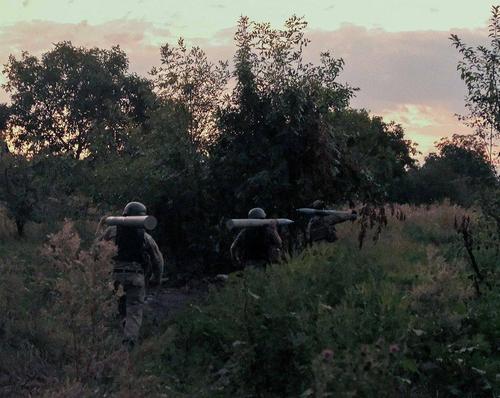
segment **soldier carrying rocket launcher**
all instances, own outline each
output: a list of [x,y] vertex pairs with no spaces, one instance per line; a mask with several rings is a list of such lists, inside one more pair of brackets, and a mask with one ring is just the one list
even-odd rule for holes
[[140,202],[130,202],[125,206],[122,217],[107,217],[102,220],[107,226],[104,232],[97,240],[102,241],[113,241],[117,247],[117,253],[113,260],[113,271],[114,287],[117,292],[121,286],[124,294],[119,298],[118,307],[122,323],[124,336],[123,342],[130,350],[137,341],[142,321],[146,290],[149,283],[160,284],[164,265],[163,257],[155,241],[146,231],[155,228],[157,223],[154,217],[146,215],[146,207]]
[[353,221],[357,219],[357,213],[355,210],[349,211],[341,211],[325,209],[325,205],[323,201],[319,200],[315,200],[310,208],[300,208],[296,211],[311,217],[308,223],[306,231],[306,240],[309,245],[320,242],[334,242],[337,240],[336,229],[335,225],[349,220]]
[[232,244],[230,249],[231,257],[238,267],[243,268],[249,267],[264,268],[271,263],[277,262],[281,259],[282,240],[278,232],[277,226],[290,224],[294,221],[287,219],[267,219],[265,211],[261,208],[254,208],[249,211],[247,219],[232,219],[227,222],[228,229],[239,228],[243,228],[238,234]]

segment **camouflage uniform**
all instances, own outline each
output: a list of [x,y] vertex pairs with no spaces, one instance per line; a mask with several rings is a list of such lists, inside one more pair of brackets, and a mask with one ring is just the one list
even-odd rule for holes
[[[142,261],[137,258],[136,261],[121,261],[117,258],[114,263],[113,274],[115,288],[117,291],[121,285],[125,294],[119,299],[119,311],[123,323],[124,343],[134,344],[138,337],[143,315],[143,307],[145,299],[146,285],[150,278],[156,284],[160,284],[164,265],[163,257],[154,239],[148,234],[144,232],[142,253],[144,257]],[[113,226],[107,228],[99,239],[100,240],[112,241],[116,243],[117,239],[117,227]],[[150,266],[151,274],[148,273],[148,266]]]
[[234,261],[244,268],[251,267],[262,268],[271,263],[279,261],[281,256],[282,241],[278,233],[276,225],[252,228],[246,228],[240,231],[231,246],[231,255]]
[[[318,215],[311,218],[308,223],[306,230],[306,241],[310,244],[317,242],[325,241],[331,243],[337,240],[336,228],[335,225],[350,220],[355,220],[357,216],[355,212],[350,213],[348,212],[339,212],[336,214],[332,214],[324,216]],[[318,200],[313,203],[311,207],[318,210],[322,210],[324,207],[324,201]]]

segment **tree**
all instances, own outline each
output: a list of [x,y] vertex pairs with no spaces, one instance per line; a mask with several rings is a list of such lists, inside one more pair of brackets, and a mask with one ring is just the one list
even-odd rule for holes
[[7,126],[10,115],[10,108],[7,104],[1,103],[0,104],[0,132],[3,133]]
[[96,48],[89,49],[74,46],[69,42],[62,42],[55,45],[54,49],[43,54],[40,59],[26,52],[18,59],[11,55],[4,69],[7,81],[4,87],[11,96],[11,114],[7,130],[9,138],[17,150],[32,155],[44,152],[53,155],[68,155],[75,159],[87,157],[100,157],[126,149],[127,135],[131,125],[139,125],[145,122],[147,109],[152,105],[153,97],[150,84],[147,80],[128,73],[128,60],[124,52],[117,46],[108,51]]
[[500,6],[493,6],[489,29],[490,47],[480,46],[476,48],[468,46],[456,35],[451,35],[450,39],[463,58],[458,64],[457,68],[467,88],[467,94],[465,104],[469,114],[460,118],[470,126],[475,128],[477,136],[484,142],[487,151],[489,162],[493,163],[500,155],[494,153],[497,141],[500,137],[500,98],[499,83],[500,61]]
[[342,143],[339,166],[340,173],[337,177],[338,189],[345,193],[346,198],[359,200],[365,202],[382,202],[390,198],[394,186],[398,186],[399,182],[404,178],[409,170],[415,167],[415,161],[414,157],[417,153],[416,145],[405,137],[403,128],[393,122],[386,124],[380,116],[370,116],[366,110],[347,110],[336,114],[333,119],[335,135]]
[[26,223],[37,219],[37,214],[39,198],[39,194],[36,174],[33,169],[30,161],[19,155],[5,154],[0,157],[0,201],[6,208],[16,225],[18,236],[23,238]]
[[286,213],[316,197],[338,197],[332,182],[338,171],[338,145],[332,137],[332,127],[329,121],[330,114],[345,109],[353,93],[353,88],[336,82],[344,61],[332,57],[329,53],[322,54],[320,66],[302,61],[302,51],[309,41],[303,36],[306,24],[301,18],[293,17],[287,20],[283,30],[272,29],[269,24],[252,23],[244,16],[239,22],[235,40],[238,49],[234,57],[236,86],[228,103],[219,110],[219,121],[220,137],[210,149],[211,168],[218,185],[219,201],[230,205],[234,214],[244,214],[251,206],[262,205],[271,213]]
[[138,149],[131,154],[119,154],[108,157],[106,161],[96,164],[92,172],[92,177],[85,186],[85,191],[93,197],[96,202],[109,204],[114,208],[120,208],[129,201],[134,200],[143,201],[154,215],[159,219],[160,226],[156,232],[162,246],[168,249],[169,263],[172,270],[176,261],[182,264],[180,271],[186,271],[190,266],[199,265],[200,258],[208,248],[213,249],[209,238],[211,221],[221,214],[212,205],[210,200],[215,182],[209,180],[207,164],[207,156],[192,140],[189,132],[190,116],[185,107],[176,101],[162,100],[160,106],[150,113],[147,135],[140,128],[130,133],[130,146]]
[[303,62],[303,51],[309,42],[305,35],[306,23],[302,18],[293,17],[286,21],[284,30],[273,29],[268,23],[254,23],[245,18],[240,19],[235,38],[237,49],[234,61],[236,85],[229,103],[222,107],[219,114],[220,137],[210,150],[210,160],[213,174],[218,186],[220,202],[233,205],[233,214],[244,214],[246,209],[259,205],[266,207],[270,213],[290,213],[317,198],[322,198],[331,203],[353,199],[368,200],[383,199],[388,184],[414,163],[415,148],[411,142],[404,139],[404,132],[400,126],[384,123],[381,118],[369,116],[367,112],[350,110],[347,106],[356,89],[337,81],[344,65],[343,60],[334,58],[330,53],[323,53],[318,65]]
[[3,157],[9,154],[9,149],[6,141],[4,136],[5,134],[5,130],[7,126],[10,115],[10,109],[8,105],[0,103],[0,162]]
[[456,134],[449,138],[442,138],[436,145],[437,153],[431,153],[425,158],[425,162],[422,167],[411,171],[406,179],[399,185],[398,200],[419,203],[430,203],[446,199],[465,206],[470,206],[476,200],[480,198],[485,189],[495,186],[496,182],[495,172],[490,162],[482,139],[475,135],[460,135]]
[[499,88],[500,56],[500,6],[496,5],[491,7],[491,17],[488,29],[490,41],[489,47],[481,45],[476,48],[469,47],[456,35],[451,36],[452,43],[458,50],[462,57],[457,67],[467,88],[467,95],[465,101],[465,105],[469,112],[463,119],[467,124],[475,129],[476,138],[481,140],[481,148],[476,148],[474,160],[482,160],[486,159],[489,164],[489,169],[484,165],[476,171],[482,174],[489,171],[493,178],[488,177],[486,186],[482,175],[479,181],[474,181],[474,186],[481,189],[473,196],[479,199],[478,202],[484,214],[496,223],[498,235],[500,236],[500,203],[498,199],[500,195],[500,181],[498,173],[500,154],[497,150],[500,137],[500,92]]
[[205,144],[214,140],[217,134],[216,123],[216,112],[225,92],[229,77],[228,63],[220,61],[216,64],[209,62],[205,53],[202,49],[196,46],[188,50],[183,39],[179,39],[177,48],[167,44],[161,47],[161,67],[152,69],[152,74],[158,93],[162,98],[170,101],[174,100],[185,107],[190,117],[188,127],[189,135],[192,141],[202,150]]

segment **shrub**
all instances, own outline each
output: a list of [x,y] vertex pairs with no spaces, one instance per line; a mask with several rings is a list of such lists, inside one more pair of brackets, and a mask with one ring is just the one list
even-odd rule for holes
[[145,355],[141,360],[148,372],[162,381],[158,391],[172,391],[189,396],[353,396],[368,397],[451,395],[458,391],[465,397],[476,391],[484,395],[499,388],[495,378],[496,364],[487,358],[494,340],[484,332],[492,326],[487,315],[494,308],[485,304],[491,298],[474,301],[468,267],[461,255],[455,250],[461,241],[453,229],[454,213],[462,211],[449,205],[426,208],[403,207],[397,210],[405,213],[406,223],[392,217],[377,242],[369,241],[360,252],[356,244],[359,225],[343,224],[339,229],[340,240],[334,245],[316,245],[284,264],[271,266],[265,271],[247,270],[240,274],[232,274],[224,289],[212,291],[205,305],[194,306],[165,326],[169,333],[155,341],[158,346],[165,342],[161,353]]
[[103,391],[112,388],[115,379],[128,371],[127,354],[121,348],[120,340],[113,314],[116,302],[110,282],[110,263],[115,247],[104,243],[94,250],[82,250],[80,239],[72,223],[66,222],[59,233],[50,235],[47,243],[36,257],[31,257],[29,261],[12,258],[0,264],[2,275],[0,282],[0,308],[3,315],[0,323],[2,360],[0,366],[0,376],[7,381],[0,393],[24,396],[28,394],[55,396],[71,396],[70,391],[76,391],[78,385],[90,395],[89,391],[97,389]]

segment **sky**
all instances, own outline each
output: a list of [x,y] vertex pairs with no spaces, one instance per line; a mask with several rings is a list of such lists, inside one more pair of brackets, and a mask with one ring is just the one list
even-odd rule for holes
[[[165,43],[175,43],[182,35],[188,44],[201,46],[212,60],[230,60],[234,52],[232,39],[238,18],[243,14],[256,21],[267,22],[278,28],[293,14],[304,17],[308,22],[307,35],[311,42],[306,51],[306,59],[312,62],[318,61],[320,52],[328,50],[346,62],[340,80],[360,88],[352,103],[353,107],[364,108],[388,121],[393,120],[404,127],[408,137],[419,144],[419,149],[424,155],[432,150],[434,142],[441,137],[470,131],[457,119],[456,115],[465,113],[464,105],[465,88],[456,69],[459,58],[449,39],[450,33],[456,33],[470,45],[487,43],[487,26],[493,2],[484,0],[467,1],[441,0],[180,0],[0,0],[0,64],[5,64],[10,54],[18,57],[23,50],[38,55],[52,48],[54,43],[68,39],[77,45],[107,48],[118,44],[128,53],[131,71],[145,75],[160,61],[159,47]],[[0,102],[8,102],[8,94],[0,87]],[[0,84],[6,80],[0,74]]]

